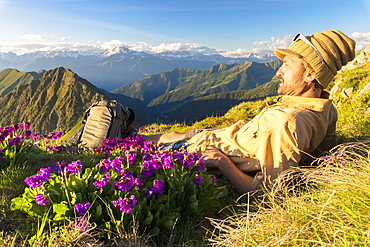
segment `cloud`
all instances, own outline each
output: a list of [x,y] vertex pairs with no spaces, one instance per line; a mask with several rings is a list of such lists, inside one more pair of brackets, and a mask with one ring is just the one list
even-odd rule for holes
[[266,46],[269,47],[270,50],[273,50],[279,48],[287,48],[291,43],[293,38],[293,34],[288,34],[290,35],[287,35],[283,38],[282,39],[278,39],[274,37],[271,37],[269,41],[259,41],[253,42],[253,44],[258,45]]
[[152,47],[152,52],[157,53],[159,53],[167,51],[174,51],[172,52],[179,51],[177,52],[186,51],[192,53],[215,54],[214,53],[220,52],[220,50],[196,44],[184,43],[179,42],[177,43],[171,43],[167,44],[165,43],[161,43],[160,45]]
[[169,51],[172,52],[181,52],[185,51],[191,54],[201,53],[206,55],[219,54],[224,56],[237,58],[244,57],[248,57],[252,54],[266,55],[273,52],[266,49],[256,48],[251,50],[243,49],[239,49],[228,51],[196,44],[176,42],[178,43],[162,43],[157,46],[152,46],[144,42],[129,43],[118,40],[112,40],[107,42],[98,42],[95,44],[86,44],[63,42],[44,42],[16,43],[0,44],[0,52],[13,52],[19,55],[41,51],[43,52],[48,51],[78,51],[87,54],[95,54],[103,52],[105,50],[111,50],[117,47],[126,47],[131,50],[137,51],[141,51],[152,54],[160,53]]
[[31,41],[44,41],[49,40],[49,37],[48,36],[33,34],[25,34],[21,36],[19,36],[19,38]]
[[352,37],[356,42],[356,50],[360,50],[366,47],[370,44],[370,32],[368,33],[359,32],[355,32],[350,35],[351,39]]
[[110,40],[112,41],[102,43],[101,45],[102,49],[112,50],[113,49],[116,47],[119,47],[126,46],[126,43],[119,40]]
[[[116,47],[126,47],[135,51],[141,51],[153,54],[169,51],[174,52],[179,52],[186,51],[192,54],[201,53],[208,55],[215,54],[220,54],[224,56],[237,58],[248,57],[253,54],[256,55],[268,55],[273,54],[273,49],[280,48],[287,48],[292,41],[294,35],[290,34],[282,38],[271,37],[269,41],[257,41],[252,44],[262,46],[262,48],[255,48],[250,50],[241,48],[233,50],[223,50],[202,45],[189,43],[183,43],[179,42],[175,43],[162,43],[156,46],[152,46],[144,42],[130,43],[118,40],[113,40],[106,42],[98,42],[95,44],[87,44],[63,42],[69,40],[66,38],[60,38],[61,42],[47,42],[48,37],[40,35],[28,34],[21,37],[31,40],[31,42],[25,43],[0,43],[0,52],[13,52],[19,55],[26,53],[41,51],[78,51],[87,54],[95,54],[100,53],[107,49],[111,50]],[[356,51],[364,48],[370,44],[370,33],[358,32],[354,32],[351,36],[356,42]]]
[[249,57],[249,56],[254,54],[261,55],[267,55],[272,54],[272,51],[270,50],[266,50],[259,48],[255,48],[251,50],[241,49],[240,48],[236,50],[226,51],[220,54],[226,57],[239,58]]
[[126,46],[130,49],[137,51],[152,51],[153,47],[144,42],[138,42],[134,44],[129,44]]
[[82,53],[92,54],[101,52],[103,50],[100,46],[92,44],[81,44],[77,43],[59,42],[50,42],[48,43],[35,42],[31,43],[0,43],[0,52],[12,52],[18,55],[21,55],[27,53],[32,53],[42,51],[40,52],[59,51],[78,51]]
[[142,51],[153,54],[158,53],[170,51],[173,52],[179,52],[186,51],[193,54],[195,53],[212,54],[223,52],[222,50],[196,44],[184,43],[179,42],[175,43],[162,43],[157,46],[151,46],[144,42],[138,42],[132,44],[116,40],[111,40],[113,41],[103,43],[102,46],[104,49],[110,48],[110,49],[118,46],[124,46],[132,50],[137,51]]
[[[289,34],[284,37],[285,38],[279,39],[274,38],[276,37],[271,37],[270,41],[257,41],[252,44],[266,46],[271,50],[278,48],[287,48],[291,43],[293,39],[293,35]],[[350,35],[348,35],[356,41],[356,50],[360,50],[366,47],[370,44],[370,31],[369,33],[359,32],[355,32]]]

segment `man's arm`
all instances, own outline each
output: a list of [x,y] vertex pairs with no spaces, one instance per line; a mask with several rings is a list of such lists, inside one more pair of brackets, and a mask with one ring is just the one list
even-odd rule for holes
[[252,185],[253,183],[253,177],[247,175],[237,168],[229,158],[223,153],[218,149],[212,146],[207,146],[205,150],[202,153],[202,157],[206,165],[211,164],[217,166],[235,188],[238,193],[243,194],[255,190]]

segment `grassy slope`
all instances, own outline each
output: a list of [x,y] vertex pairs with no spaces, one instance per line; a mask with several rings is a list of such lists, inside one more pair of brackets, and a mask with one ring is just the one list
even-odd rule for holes
[[23,85],[31,82],[32,80],[40,78],[42,73],[39,74],[34,72],[20,72],[14,69],[6,69],[0,72],[0,97],[4,96],[6,94],[19,85]]
[[[249,206],[244,203],[240,203],[238,212],[223,220],[216,219],[212,220],[213,224],[220,233],[212,239],[216,246],[369,246],[370,242],[369,222],[370,218],[370,163],[368,155],[370,150],[370,145],[347,145],[338,146],[336,152],[322,160],[321,166],[316,169],[296,170],[287,173],[285,178],[289,178],[295,172],[299,171],[302,179],[302,184],[288,190],[283,176],[275,190],[267,194],[264,203],[254,204],[254,210],[244,210]],[[365,153],[364,157],[358,154]]]

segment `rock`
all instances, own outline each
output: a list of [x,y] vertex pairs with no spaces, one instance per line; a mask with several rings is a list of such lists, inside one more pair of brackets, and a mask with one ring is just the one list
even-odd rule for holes
[[356,97],[358,97],[362,95],[370,92],[370,83],[368,83],[368,84],[364,86],[364,88],[360,91]]
[[341,95],[345,98],[350,98],[353,92],[353,87],[349,88],[343,88],[341,92]]

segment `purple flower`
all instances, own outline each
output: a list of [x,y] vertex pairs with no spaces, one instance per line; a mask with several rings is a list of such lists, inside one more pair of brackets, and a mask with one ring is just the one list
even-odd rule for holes
[[156,146],[152,143],[148,142],[148,144],[146,144],[141,136],[137,136],[133,137],[127,137],[123,139],[119,138],[115,138],[111,140],[109,139],[105,139],[102,143],[102,148],[95,149],[99,152],[103,152],[107,155],[109,155],[112,151],[117,149],[123,151],[135,150],[139,150],[143,149],[143,147],[148,151],[155,150]]
[[175,160],[180,160],[180,161],[184,159],[185,154],[181,152],[175,151],[174,151],[172,155]]
[[151,190],[152,191],[154,191],[152,192],[158,194],[162,194],[164,193],[164,189],[165,181],[163,180],[160,181],[156,180],[152,183],[154,184]]
[[[182,159],[179,159],[180,164],[182,164],[184,169],[184,170],[189,171],[189,168],[195,166],[198,162],[198,157],[199,157],[198,153],[188,154],[190,153],[184,152],[182,157],[179,157]],[[199,169],[203,168],[201,167],[197,169]]]
[[26,139],[30,137],[32,133],[30,130],[28,130],[24,132],[23,137],[24,138]]
[[118,190],[125,192],[133,190],[135,187],[139,188],[142,186],[142,182],[137,178],[134,177],[132,173],[126,170],[122,173],[121,172],[121,176],[120,180],[116,181],[114,181],[114,183],[117,187]]
[[88,223],[89,222],[85,221],[84,217],[80,216],[82,217],[78,217],[77,222],[74,223],[75,229],[76,230],[82,233],[87,231]]
[[99,179],[92,183],[94,185],[99,189],[101,189],[109,183],[110,179],[110,173],[108,172]]
[[211,175],[212,181],[213,184],[217,183],[217,179],[215,175]]
[[194,178],[194,183],[199,184],[203,183],[203,176],[196,176],[195,180]]
[[19,135],[17,135],[17,136],[13,138],[8,140],[8,143],[11,145],[18,146],[22,140],[21,136]]
[[101,172],[109,170],[112,168],[111,163],[111,159],[108,158],[108,159],[101,160],[99,164],[97,165],[100,166],[100,170]]
[[168,169],[172,169],[176,167],[176,166],[171,157],[165,157],[167,158],[162,158],[163,166],[163,168]]
[[121,156],[119,157],[114,158],[111,164],[112,168],[114,168],[115,172],[121,172],[125,164],[125,157]]
[[6,129],[8,133],[13,133],[15,130],[14,126],[7,126]]
[[33,142],[37,143],[40,138],[41,140],[40,135],[39,133],[38,133],[33,133],[32,136]]
[[67,174],[70,173],[72,174],[73,173],[77,174],[82,168],[82,164],[80,160],[76,160],[78,161],[74,161],[67,165],[64,169],[64,170]]
[[153,182],[153,186],[150,190],[146,191],[144,197],[148,198],[150,196],[153,194],[163,194],[164,192],[165,181],[164,180],[158,181],[159,180],[154,180]]
[[3,142],[6,138],[8,135],[7,131],[2,129],[0,131],[0,142]]
[[196,164],[197,164],[196,168],[194,169],[197,171],[201,171],[205,169],[205,165],[203,160],[201,157]]
[[151,190],[146,190],[144,196],[146,198],[150,197],[153,193]]
[[51,151],[53,149],[52,146],[48,145],[45,145],[45,148],[49,151]]
[[136,159],[137,155],[136,151],[132,150],[128,151],[127,150],[126,155],[127,159],[130,167],[134,166]]
[[324,159],[327,163],[328,165],[332,165],[333,164],[333,160],[332,160],[331,156],[327,155],[329,156],[325,156]]
[[133,207],[135,207],[137,203],[136,197],[133,194],[130,198],[126,198],[124,199],[120,198],[116,201],[114,201],[112,202],[115,207],[119,206],[120,207],[120,211],[127,214],[131,213]]
[[29,130],[30,128],[30,123],[29,122],[25,122],[24,124],[24,128],[25,130]]
[[51,167],[47,168],[41,168],[37,173],[37,174],[30,177],[28,177],[24,180],[28,186],[29,186],[32,188],[40,187],[42,184],[50,180],[51,180],[51,176],[50,176],[52,169]]
[[76,204],[74,208],[75,208],[75,212],[80,214],[80,216],[86,215],[85,214],[90,207],[91,205],[92,204],[88,202],[84,204],[81,203],[77,204]]
[[59,132],[52,133],[52,139],[60,139],[62,137],[63,133],[64,132],[59,131]]
[[64,161],[59,161],[61,162],[56,162],[54,165],[54,169],[56,169],[59,173],[63,173],[66,162]]
[[150,161],[146,160],[140,165],[140,167],[142,171],[141,177],[146,178],[150,177],[149,176],[154,174],[155,172],[155,170],[151,164]]
[[35,202],[40,205],[47,205],[45,204],[49,202],[50,201],[46,198],[45,198],[43,194],[36,194],[35,197]]
[[15,131],[19,129],[20,129],[20,125],[17,123],[15,124],[13,124],[14,129]]
[[[52,168],[50,167],[46,168],[40,168],[40,170],[36,173],[41,176],[46,176],[48,177],[52,171]],[[52,177],[49,177],[49,181],[51,178]]]
[[152,160],[151,159],[150,164],[154,169],[161,169],[162,168],[162,164],[160,160]]
[[150,153],[154,152],[156,149],[156,145],[155,147],[154,143],[147,141],[145,143],[144,141],[144,146],[143,148],[145,152]]

